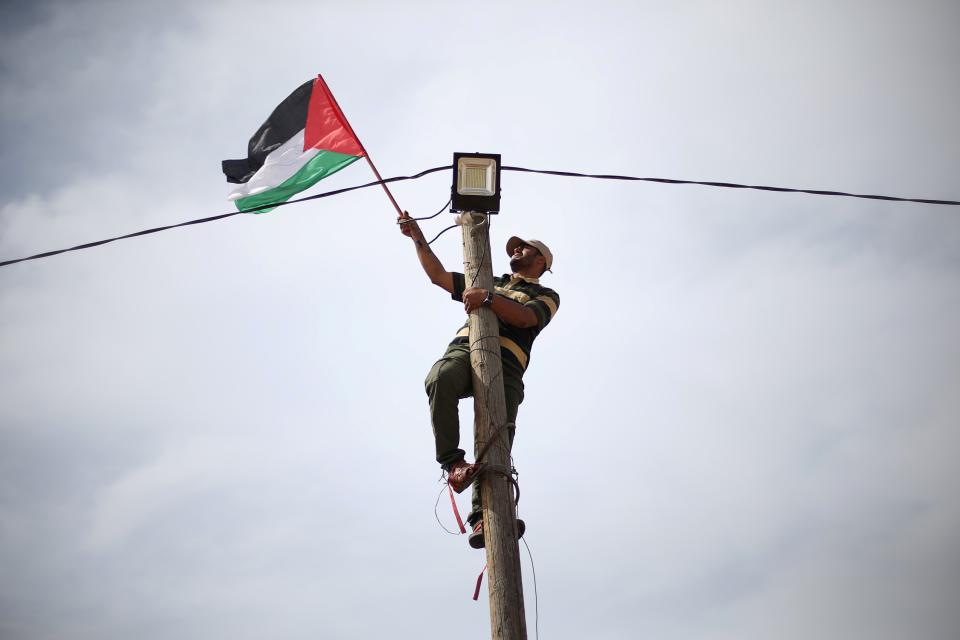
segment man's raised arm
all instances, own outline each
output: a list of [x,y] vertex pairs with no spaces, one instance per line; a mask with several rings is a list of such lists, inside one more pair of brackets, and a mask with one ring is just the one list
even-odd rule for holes
[[442,264],[429,247],[417,223],[410,218],[408,212],[398,218],[402,234],[413,240],[418,258],[424,271],[428,276],[432,283],[452,294],[454,290],[454,282],[452,273],[446,271]]

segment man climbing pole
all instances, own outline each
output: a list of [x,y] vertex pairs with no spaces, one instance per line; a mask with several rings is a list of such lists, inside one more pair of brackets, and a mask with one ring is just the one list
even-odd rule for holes
[[[464,274],[447,271],[428,245],[417,223],[405,213],[398,219],[402,233],[412,239],[421,265],[431,282],[451,294],[453,299],[462,303],[467,314],[482,306],[488,306],[498,318],[504,390],[509,438],[512,445],[518,408],[524,397],[523,375],[528,365],[533,341],[558,311],[559,297],[556,292],[540,285],[539,278],[552,267],[553,257],[548,247],[540,241],[510,237],[506,247],[512,273],[494,278],[494,291],[468,286]],[[472,375],[468,329],[466,323],[458,332],[441,359],[434,364],[425,380],[436,447],[436,459],[447,474],[448,485],[459,494],[473,483],[472,510],[467,520],[473,529],[469,538],[470,546],[478,549],[484,546],[480,483],[473,484],[482,465],[465,462],[465,452],[460,447],[458,401],[472,395]],[[518,535],[522,537],[526,525],[518,519]]]

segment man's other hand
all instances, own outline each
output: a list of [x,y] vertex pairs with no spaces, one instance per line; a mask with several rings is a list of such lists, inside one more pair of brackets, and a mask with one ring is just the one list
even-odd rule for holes
[[488,293],[486,289],[473,287],[465,289],[463,294],[463,298],[465,310],[468,313],[482,306],[483,302],[486,298]]
[[416,221],[412,220],[408,212],[404,211],[403,215],[398,217],[398,222],[401,232],[406,236],[411,238],[416,242],[424,242],[424,237]]

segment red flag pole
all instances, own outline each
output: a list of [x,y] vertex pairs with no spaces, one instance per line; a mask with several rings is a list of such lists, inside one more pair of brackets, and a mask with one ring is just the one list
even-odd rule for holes
[[383,179],[362,142],[356,134],[326,83],[321,74],[318,74],[318,78],[323,89],[345,124],[362,149],[365,157],[377,180],[381,182],[381,186],[397,212],[398,216],[403,216],[403,212],[386,184],[382,183]]

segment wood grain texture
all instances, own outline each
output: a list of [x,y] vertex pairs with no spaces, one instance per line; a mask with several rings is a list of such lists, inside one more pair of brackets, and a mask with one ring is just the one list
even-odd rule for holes
[[[527,640],[513,486],[509,479],[502,474],[487,472],[481,478],[483,516],[488,574],[488,585],[492,638],[496,640]],[[475,454],[483,450],[486,443],[499,431],[496,442],[488,449],[483,461],[491,465],[510,468],[509,430],[500,428],[506,421],[506,415],[497,317],[487,306],[470,313],[469,324],[474,396],[475,428]],[[462,214],[464,272],[468,286],[493,289],[493,277],[487,215]]]

